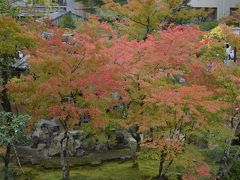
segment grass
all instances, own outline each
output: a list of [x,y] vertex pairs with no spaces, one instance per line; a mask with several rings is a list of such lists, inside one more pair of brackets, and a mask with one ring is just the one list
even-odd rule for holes
[[[140,169],[139,170],[132,168],[132,161],[127,161],[123,162],[119,161],[111,162],[107,162],[100,166],[95,167],[87,166],[83,166],[79,167],[71,168],[70,174],[72,180],[79,180],[77,179],[86,180],[139,180],[143,179],[146,180],[151,178],[157,175],[157,171],[158,163],[157,161],[147,161],[139,160]],[[61,171],[57,170],[45,169],[39,166],[24,166],[25,175],[18,178],[17,179],[23,180],[27,179],[36,180],[56,180],[61,179]],[[12,164],[10,168],[20,173],[19,168]],[[1,180],[1,175],[0,178]]]

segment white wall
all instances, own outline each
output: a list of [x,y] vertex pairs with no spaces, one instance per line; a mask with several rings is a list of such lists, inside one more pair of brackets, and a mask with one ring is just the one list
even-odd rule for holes
[[230,0],[230,4],[231,8],[235,7],[240,5],[240,0]]
[[240,5],[240,0],[191,0],[190,4],[192,7],[196,7],[211,8],[217,8],[217,17],[218,19],[223,17],[226,16],[230,15],[230,8],[233,8],[238,6],[236,5]]

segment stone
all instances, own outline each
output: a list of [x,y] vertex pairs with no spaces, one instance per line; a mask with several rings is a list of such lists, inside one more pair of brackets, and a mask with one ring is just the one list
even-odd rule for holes
[[33,143],[32,148],[37,148],[38,144],[41,143],[49,145],[54,137],[54,136],[58,135],[61,129],[60,125],[56,121],[51,121],[43,119],[36,124],[36,129],[33,131],[32,136]]
[[106,144],[97,144],[95,150],[99,152],[104,152],[108,150],[108,145]]
[[94,161],[92,162],[91,163],[91,164],[93,167],[101,165],[103,163],[100,161]]
[[120,160],[125,160],[123,161],[131,159],[132,157],[129,155],[124,156],[120,157]]
[[38,121],[37,126],[41,126],[40,127],[44,126],[55,127],[59,127],[59,125],[56,120],[50,120],[40,119],[42,120]]
[[80,132],[77,130],[73,131],[69,131],[69,132],[71,135],[71,137],[72,135],[74,139],[78,139],[80,135]]
[[178,79],[178,83],[182,84],[186,82],[186,81],[183,77],[179,77]]
[[172,77],[174,82],[180,84],[184,84],[186,81],[182,76],[177,74],[173,74]]
[[43,32],[42,35],[43,38],[47,40],[48,39],[53,36],[55,35],[52,33],[47,32]]
[[112,95],[111,95],[114,100],[120,100],[121,98],[120,94],[117,92],[113,92]]
[[72,37],[74,37],[74,34],[63,34],[62,38],[62,42],[68,43],[69,42],[69,38]]
[[38,150],[43,150],[46,146],[46,144],[40,143],[39,143],[37,147]]
[[116,135],[116,141],[118,145],[124,145],[128,144],[128,139],[126,137],[126,132],[120,131],[118,131]]
[[[98,162],[98,159],[102,160],[105,161],[117,159],[124,160],[130,158],[132,153],[136,150],[136,141],[132,137],[128,130],[123,130],[111,129],[108,135],[107,135],[109,139],[102,143],[97,139],[91,133],[80,135],[84,133],[79,130],[75,130],[69,131],[69,136],[67,148],[68,158],[71,158],[77,164],[82,160],[81,164],[90,164],[93,162]],[[61,141],[64,137],[63,129],[60,121],[56,120],[48,120],[42,119],[36,124],[35,129],[30,137],[33,142],[33,146],[17,146],[17,150],[22,160],[27,163],[29,162],[32,164],[39,164],[47,162],[45,161],[54,162],[60,162],[60,155]],[[66,138],[63,142],[63,148],[66,149]]]
[[11,67],[19,71],[25,71],[29,69],[29,63],[26,61],[28,60],[30,56],[29,55],[25,55],[27,56],[24,56],[20,58],[15,58],[14,60],[14,64],[11,65]]
[[[60,152],[61,144],[61,142],[64,137],[64,132],[63,132],[58,135],[59,136],[54,137],[54,138],[48,149],[48,156],[52,157],[53,156],[59,156]],[[67,147],[68,152],[67,150],[67,152],[69,156],[73,156],[75,154],[74,149],[74,140],[70,133],[69,135],[68,144],[69,145],[65,144],[67,143],[67,139],[66,138],[63,142],[63,148],[66,149],[66,145]]]
[[89,114],[85,114],[81,116],[80,119],[80,124],[83,123],[89,123],[91,119],[91,116]]
[[83,156],[87,154],[87,152],[85,150],[81,149],[77,149],[75,155],[76,156]]

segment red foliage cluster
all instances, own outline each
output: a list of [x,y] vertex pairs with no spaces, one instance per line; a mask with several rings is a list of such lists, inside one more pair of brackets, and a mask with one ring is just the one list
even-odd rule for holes
[[[22,90],[30,90],[26,87],[32,87],[31,90],[21,96],[26,98],[20,101],[26,103],[34,116],[35,114],[37,119],[44,111],[46,116],[57,118],[66,124],[66,128],[72,128],[75,124],[79,124],[80,116],[88,115],[91,119],[91,124],[96,128],[100,128],[105,126],[109,120],[104,115],[108,107],[112,107],[111,103],[118,104],[124,104],[133,115],[127,118],[133,123],[139,124],[140,130],[162,126],[163,124],[166,129],[163,136],[156,134],[154,143],[152,142],[145,144],[150,148],[160,148],[160,151],[166,154],[166,158],[173,159],[183,148],[183,141],[185,134],[182,129],[193,129],[193,124],[199,125],[202,123],[204,111],[216,111],[220,105],[210,99],[214,94],[214,89],[205,82],[208,73],[203,62],[196,57],[194,46],[197,44],[202,33],[197,27],[187,26],[170,26],[167,30],[163,30],[150,36],[144,41],[129,40],[125,37],[118,37],[116,32],[105,24],[100,24],[93,21],[85,24],[82,29],[75,32],[73,36],[64,34],[63,30],[53,30],[53,35],[46,40],[39,38],[39,48],[32,52],[34,54],[30,62],[32,66],[31,73],[32,78],[23,78],[21,83],[10,83],[11,91],[17,94]],[[180,76],[185,79],[184,83],[175,82],[174,78]],[[119,97],[115,99],[112,97],[112,93],[116,93]],[[197,123],[188,123],[194,118]],[[173,112],[169,112],[169,107],[173,108]],[[90,23],[95,23],[94,26]]]

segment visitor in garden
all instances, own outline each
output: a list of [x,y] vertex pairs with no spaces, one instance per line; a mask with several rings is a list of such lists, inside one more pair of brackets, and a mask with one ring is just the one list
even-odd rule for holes
[[236,49],[232,50],[232,47],[228,44],[230,43],[226,43],[226,57],[224,61],[225,65],[226,63],[227,65],[230,60],[234,60],[234,61],[236,64],[235,59],[236,59],[235,56],[236,52],[235,54]]
[[232,52],[231,47],[228,42],[227,44],[226,42],[226,57],[224,61],[225,64],[228,64],[228,62],[231,58],[231,50]]

